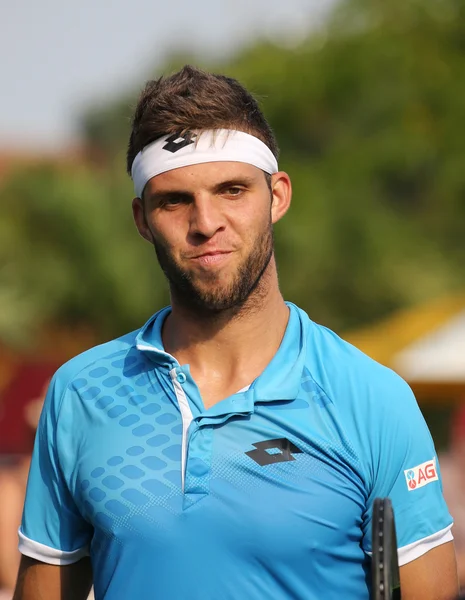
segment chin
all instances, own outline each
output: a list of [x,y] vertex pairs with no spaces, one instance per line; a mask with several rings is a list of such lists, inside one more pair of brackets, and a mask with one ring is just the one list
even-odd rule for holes
[[233,288],[229,287],[222,289],[216,289],[214,293],[211,292],[211,287],[209,291],[198,288],[198,289],[192,291],[195,293],[184,296],[186,298],[188,305],[206,313],[217,313],[233,309],[242,306],[246,299],[237,296],[234,292],[237,288]]

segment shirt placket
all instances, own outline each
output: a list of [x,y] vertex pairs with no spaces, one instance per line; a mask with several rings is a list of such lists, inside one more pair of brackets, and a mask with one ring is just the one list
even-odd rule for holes
[[251,392],[239,393],[221,402],[207,410],[202,409],[202,404],[199,391],[191,376],[187,365],[181,366],[177,365],[170,370],[170,376],[178,403],[182,420],[181,467],[181,477],[184,508],[187,508],[205,496],[209,493],[209,486],[215,427],[226,425],[228,420],[233,416],[250,414],[253,410],[253,396]]

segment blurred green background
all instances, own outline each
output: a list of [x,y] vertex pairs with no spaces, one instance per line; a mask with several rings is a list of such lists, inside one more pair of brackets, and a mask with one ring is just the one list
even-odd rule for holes
[[[463,261],[465,250],[465,169],[461,166],[465,148],[465,5],[460,0],[392,0],[388,3],[364,0],[347,0],[336,7],[326,24],[290,49],[258,42],[226,63],[192,61],[192,56],[175,56],[146,78],[170,72],[187,62],[239,78],[261,101],[262,107],[276,132],[281,150],[280,167],[290,173],[295,188],[292,211],[276,228],[276,244],[283,295],[306,309],[313,318],[341,332],[376,320],[402,307],[465,288]],[[0,197],[0,338],[12,345],[30,344],[32,333],[47,325],[89,326],[102,341],[137,327],[168,301],[166,285],[149,247],[138,238],[131,219],[132,184],[125,173],[124,162],[131,113],[139,88],[131,94],[82,115],[81,126],[86,144],[78,155],[17,165],[3,176]]]

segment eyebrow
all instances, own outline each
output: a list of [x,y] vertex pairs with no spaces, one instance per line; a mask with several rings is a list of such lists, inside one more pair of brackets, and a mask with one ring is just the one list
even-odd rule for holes
[[[147,199],[151,202],[159,202],[168,199],[178,198],[181,199],[192,199],[194,195],[192,191],[176,189],[157,192],[153,192]],[[238,177],[226,180],[214,185],[210,190],[214,193],[218,193],[226,188],[238,186],[250,187],[255,181],[255,179],[251,177]]]
[[225,188],[231,187],[240,186],[250,187],[254,182],[254,178],[250,177],[237,177],[221,182],[213,187],[213,191],[218,192]]

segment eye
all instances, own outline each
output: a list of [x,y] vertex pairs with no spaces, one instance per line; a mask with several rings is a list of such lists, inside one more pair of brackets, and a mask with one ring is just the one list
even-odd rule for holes
[[186,204],[191,199],[182,194],[168,194],[160,198],[159,203],[159,207],[164,208],[174,208],[182,204]]
[[238,196],[245,191],[244,190],[244,189],[238,186],[233,186],[226,188],[224,191],[225,194],[231,196]]

